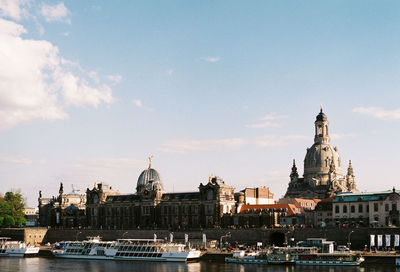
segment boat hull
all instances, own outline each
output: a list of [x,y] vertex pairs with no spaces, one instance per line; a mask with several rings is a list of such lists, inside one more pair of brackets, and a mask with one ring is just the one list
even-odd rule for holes
[[161,257],[144,257],[122,256],[109,256],[91,255],[69,254],[65,254],[59,251],[52,251],[53,255],[58,258],[73,259],[78,259],[101,260],[111,260],[134,261],[139,261],[162,262],[188,262],[197,260],[200,256],[200,252],[193,252],[171,253],[163,253]]
[[296,263],[296,265],[306,265],[325,266],[359,266],[362,262],[364,260],[354,261],[345,261],[331,260],[333,261],[327,260],[297,260]]
[[233,263],[250,264],[268,264],[268,260],[266,259],[248,258],[242,258],[226,257],[225,260],[225,262],[229,263]]

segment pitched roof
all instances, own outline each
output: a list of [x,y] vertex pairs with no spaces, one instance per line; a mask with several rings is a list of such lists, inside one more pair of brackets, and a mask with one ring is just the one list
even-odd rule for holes
[[263,211],[273,209],[275,210],[280,209],[286,209],[287,216],[292,216],[297,214],[300,213],[300,209],[293,204],[261,204],[257,205],[250,204],[246,205],[243,205],[240,210],[239,213],[245,213],[248,211],[258,211]]
[[378,192],[360,193],[341,193],[337,195],[336,196],[332,201],[333,202],[361,202],[382,200],[386,199],[389,194],[395,193],[400,194],[400,190],[389,190],[387,191]]

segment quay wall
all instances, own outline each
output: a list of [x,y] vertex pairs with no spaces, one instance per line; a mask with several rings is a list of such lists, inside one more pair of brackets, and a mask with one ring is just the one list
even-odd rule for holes
[[[339,245],[346,245],[350,239],[352,249],[363,249],[365,245],[369,246],[369,234],[400,234],[400,228],[326,228],[328,229],[312,228],[296,229],[294,230],[277,228],[275,229],[211,229],[187,231],[174,231],[174,240],[183,241],[185,232],[189,235],[189,240],[201,243],[203,232],[207,237],[207,241],[214,240],[218,241],[229,232],[231,237],[224,237],[223,242],[227,241],[234,245],[236,241],[240,244],[246,243],[251,244],[258,242],[268,245],[275,245],[280,246],[286,243],[290,244],[310,238],[325,238],[328,240],[335,241]],[[161,239],[168,238],[171,231],[167,230],[140,230],[136,229],[126,230],[69,229],[26,228],[19,228],[15,229],[0,229],[0,236],[5,237],[10,237],[15,240],[23,240],[28,243],[52,243],[65,240],[82,240],[89,236],[100,236],[104,240],[114,240],[123,238],[138,239],[153,239],[153,233],[157,234],[157,238]]]
[[26,244],[31,245],[41,244],[46,235],[46,234],[48,230],[47,228],[7,228],[3,229],[0,229],[0,236],[3,237],[7,237],[11,238],[11,240],[21,241],[25,241]]

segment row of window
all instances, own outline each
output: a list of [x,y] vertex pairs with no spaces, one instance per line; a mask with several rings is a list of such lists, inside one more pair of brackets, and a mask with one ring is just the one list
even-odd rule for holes
[[199,206],[197,205],[187,206],[189,205],[185,205],[181,206],[166,206],[162,207],[162,212],[165,214],[177,214],[181,212],[183,213],[181,214],[187,214],[191,213],[194,214],[198,214],[199,212]]
[[139,246],[132,245],[130,246],[118,246],[118,250],[121,251],[132,251],[149,252],[157,252],[157,247],[155,246],[143,246],[139,245]]
[[118,257],[153,257],[158,258],[162,256],[162,253],[133,253],[121,252],[117,252],[116,255]]
[[[349,206],[346,205],[342,206],[342,211],[343,213],[347,213],[348,211],[348,207]],[[351,213],[355,213],[356,211],[356,207],[355,205],[351,205],[350,207],[350,211]],[[378,212],[379,211],[379,207],[378,203],[374,203],[374,212]],[[358,211],[359,213],[363,213],[363,206],[364,205],[360,204],[358,206]],[[395,211],[397,210],[397,203],[392,203],[392,210]],[[336,205],[335,208],[335,213],[340,213],[340,209],[339,205]],[[385,211],[389,211],[390,210],[390,206],[387,202],[385,205]],[[366,205],[366,212],[369,212],[369,205]]]

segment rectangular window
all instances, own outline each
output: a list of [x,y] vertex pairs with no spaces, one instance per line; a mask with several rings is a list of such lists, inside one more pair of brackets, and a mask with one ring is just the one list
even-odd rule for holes
[[347,206],[343,206],[343,213],[347,213]]
[[369,204],[367,204],[366,206],[366,210],[369,214]]
[[387,202],[385,205],[385,211],[389,211],[389,204]]
[[379,209],[378,204],[379,203],[374,203],[374,211],[377,212],[378,212]]
[[335,205],[335,213],[339,213],[339,205]]
[[397,211],[397,203],[392,203],[392,211]]
[[355,206],[353,205],[352,204],[350,208],[351,212],[351,213],[355,213]]
[[363,205],[361,204],[359,204],[359,213],[363,213]]

